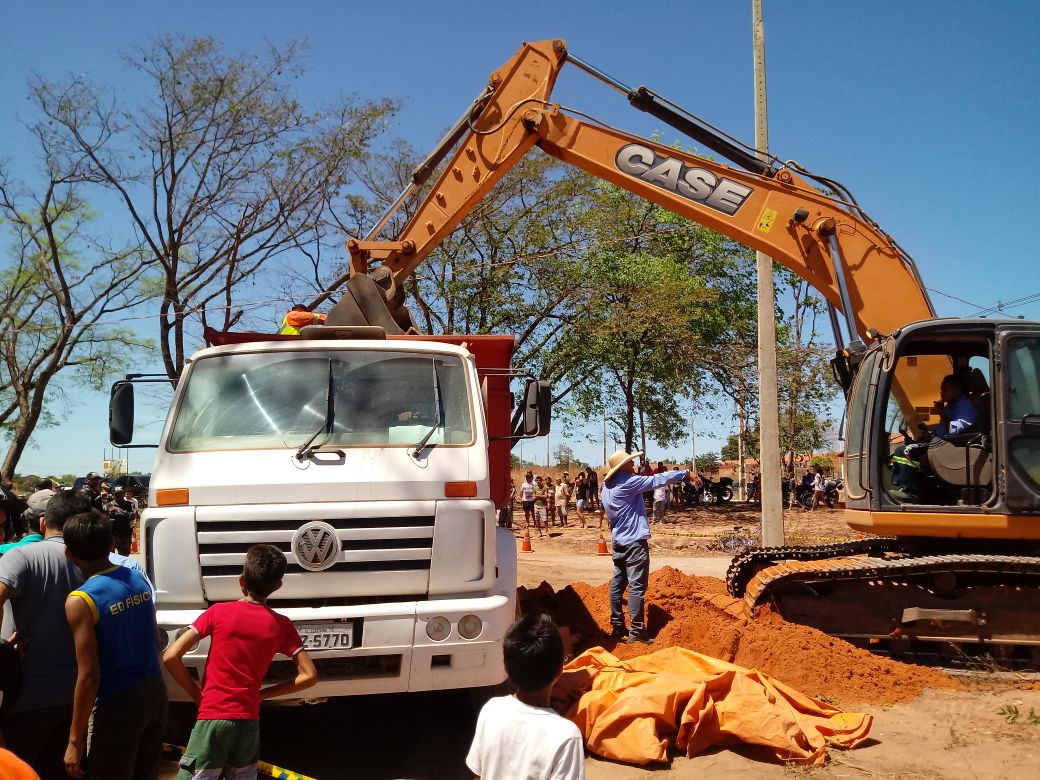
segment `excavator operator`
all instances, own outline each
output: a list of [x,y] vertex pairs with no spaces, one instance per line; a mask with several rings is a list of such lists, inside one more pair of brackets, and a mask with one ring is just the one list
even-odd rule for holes
[[933,436],[942,437],[963,433],[976,421],[978,414],[976,407],[966,395],[963,381],[958,376],[950,374],[943,379],[940,386],[940,399],[944,405],[940,415],[940,422],[932,432]]
[[916,503],[919,499],[922,466],[930,440],[963,433],[976,421],[979,412],[964,391],[964,382],[957,376],[952,374],[945,376],[940,385],[939,392],[942,408],[940,412],[940,422],[930,431],[922,424],[918,438],[912,439],[905,428],[900,429],[906,443],[896,448],[891,458],[893,489],[889,491],[891,496],[901,501]]

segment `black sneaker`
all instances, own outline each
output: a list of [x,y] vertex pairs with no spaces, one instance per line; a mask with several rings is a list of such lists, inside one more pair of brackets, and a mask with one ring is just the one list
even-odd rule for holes
[[627,639],[629,633],[627,629],[623,627],[614,626],[611,631],[610,636],[613,639]]
[[899,487],[895,487],[888,491],[891,497],[902,503],[913,503],[915,504],[919,502],[917,495]]
[[640,633],[632,632],[627,636],[626,641],[629,644],[641,643],[646,645],[650,645],[654,644],[654,640],[649,635]]

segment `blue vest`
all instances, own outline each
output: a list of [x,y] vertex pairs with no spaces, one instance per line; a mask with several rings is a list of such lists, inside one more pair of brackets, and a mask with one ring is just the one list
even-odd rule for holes
[[113,566],[88,578],[81,587],[69,594],[83,599],[89,606],[94,618],[100,669],[100,681],[97,702],[101,703],[145,680],[161,675],[151,588],[146,578],[136,571],[122,566]]

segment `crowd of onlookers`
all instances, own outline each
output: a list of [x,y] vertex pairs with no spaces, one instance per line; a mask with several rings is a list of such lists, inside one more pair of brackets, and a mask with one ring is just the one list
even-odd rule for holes
[[[573,479],[566,470],[558,477],[533,473],[532,469],[528,470],[519,484],[512,483],[507,522],[512,526],[515,515],[514,506],[518,501],[523,513],[523,525],[532,527],[541,536],[552,527],[564,527],[569,525],[572,506],[578,525],[582,528],[589,527],[594,519],[597,529],[604,529],[604,515],[600,495],[601,475],[593,468],[581,469]],[[710,480],[700,475],[691,475],[682,482],[662,486],[643,495],[652,524],[667,522],[668,513],[680,507],[692,507],[700,504]],[[644,458],[637,472],[643,476],[681,470],[676,464],[670,467],[661,461],[654,467]]]
[[[266,607],[266,597],[280,586],[288,561],[278,548],[260,543],[247,551],[241,582],[244,599],[210,607],[159,656],[165,635],[155,623],[155,591],[139,562],[126,554],[138,508],[134,497],[117,485],[108,490],[97,473],[90,473],[81,489],[61,490],[46,480],[25,500],[3,490],[4,534],[12,540],[0,548],[0,608],[4,615],[0,653],[0,777],[34,780],[156,780],[168,712],[162,664],[199,706],[199,716],[180,765],[180,778],[256,776],[260,700],[305,689],[315,683],[318,676],[291,621]],[[264,688],[260,685],[275,653],[283,653],[296,661],[297,677]],[[200,687],[181,659],[204,636],[211,641],[204,682]]]
[[527,472],[518,490],[513,484],[510,507],[518,497],[524,514],[524,526],[534,525],[540,535],[552,525],[565,526],[569,524],[570,508],[573,502],[578,522],[582,528],[588,527],[590,517],[597,520],[597,527],[603,528],[603,517],[598,488],[599,477],[593,469],[579,471],[573,482],[568,472],[563,472],[562,476],[554,480],[553,476],[534,475],[532,471]]
[[[14,493],[10,484],[0,486],[0,555],[16,546],[42,541],[37,526],[43,507],[52,495],[64,489],[52,479],[44,478],[36,483],[34,492],[25,498],[20,498]],[[140,503],[126,484],[116,484],[93,471],[84,477],[82,491],[89,499],[92,506],[108,515],[112,521],[118,552],[123,555],[129,555],[132,531],[140,512]]]
[[[159,655],[165,644],[155,618],[155,592],[139,562],[116,551],[123,535],[114,514],[130,510],[124,491],[116,490],[103,498],[100,477],[90,474],[82,490],[60,490],[45,482],[24,501],[4,491],[5,526],[24,526],[24,533],[0,554],[0,606],[5,616],[0,647],[0,778],[15,780],[157,780],[169,704],[162,666],[198,706],[198,716],[180,763],[178,780],[257,776],[260,701],[300,691],[317,683],[317,672],[292,621],[266,606],[268,596],[280,587],[288,563],[283,552],[270,544],[255,544],[247,551],[240,581],[243,599],[211,605]],[[548,706],[553,683],[563,669],[564,649],[559,632],[548,615],[526,615],[509,630],[504,642],[504,664],[516,694],[490,700],[482,710],[466,763],[475,774],[487,777],[549,776],[579,780],[585,775],[581,732]],[[288,655],[296,664],[296,676],[264,687],[263,680],[275,654]],[[211,640],[202,684],[182,660],[203,637]]]
[[[157,664],[153,590],[139,562],[128,556],[131,531],[138,507],[121,489],[103,495],[98,474],[88,474],[82,490],[61,490],[50,480],[42,480],[25,500],[4,489],[2,504],[4,545],[0,546],[0,607],[3,611],[0,651],[0,733],[5,750],[0,751],[0,777],[14,776],[21,761],[32,769],[18,768],[23,777],[62,778],[86,776],[89,724],[91,777],[147,777],[147,767],[138,761],[138,744],[153,739],[157,767],[166,694],[156,705],[158,667],[149,662],[149,654]],[[150,643],[152,653],[131,652]],[[147,699],[149,706],[128,706]]]

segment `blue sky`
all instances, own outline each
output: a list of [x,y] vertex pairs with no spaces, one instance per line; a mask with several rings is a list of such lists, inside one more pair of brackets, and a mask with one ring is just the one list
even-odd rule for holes
[[[960,317],[1040,290],[1035,233],[1037,200],[1032,187],[1040,168],[1033,148],[1040,104],[1039,2],[939,2],[765,1],[771,151],[846,184],[876,220],[914,256],[940,314]],[[24,79],[34,71],[57,79],[72,72],[117,89],[130,90],[129,75],[118,54],[160,33],[210,35],[224,42],[230,52],[248,52],[297,38],[309,41],[308,72],[299,82],[304,101],[322,101],[344,93],[404,100],[393,131],[423,150],[431,147],[482,86],[488,73],[511,56],[523,40],[563,37],[572,52],[627,84],[645,84],[744,140],[753,139],[753,98],[750,0],[633,3],[601,2],[275,2],[103,3],[2,3],[0,13],[0,154],[31,175],[30,140],[19,123],[28,114]],[[18,469],[22,473],[85,471],[97,467],[107,444],[105,398],[76,392],[68,423],[35,436]],[[622,97],[572,69],[560,80],[556,99],[641,135],[671,131],[629,107]],[[716,449],[731,427],[727,419],[699,423],[698,450]],[[600,444],[575,441],[578,456],[599,459]],[[1040,301],[1007,312],[1040,320]],[[134,451],[131,467],[148,463],[148,451]],[[146,336],[152,324],[140,321]]]

